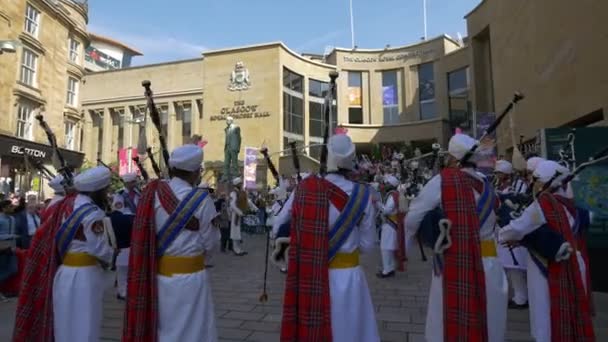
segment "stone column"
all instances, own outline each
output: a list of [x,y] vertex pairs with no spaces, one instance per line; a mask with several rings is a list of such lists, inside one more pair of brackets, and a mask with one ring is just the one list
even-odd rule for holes
[[113,138],[114,136],[112,121],[111,112],[109,108],[102,108],[103,122],[103,147],[101,157],[104,162],[108,163],[113,160],[111,153],[112,153]]
[[200,135],[204,137],[203,133],[202,132],[203,128],[203,124],[201,118],[200,120],[201,115],[198,104],[198,100],[195,98],[191,100],[192,110],[192,135],[196,134]]
[[167,146],[170,153],[177,145],[177,137],[178,133],[176,127],[177,129],[176,110],[176,102],[169,101],[167,105],[168,107],[168,121],[167,138],[166,136],[167,142]]

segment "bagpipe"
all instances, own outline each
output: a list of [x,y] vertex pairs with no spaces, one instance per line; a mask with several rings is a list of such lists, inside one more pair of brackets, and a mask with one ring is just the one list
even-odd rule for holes
[[43,114],[39,114],[35,116],[35,117],[45,132],[50,145],[53,150],[53,165],[57,171],[63,176],[63,184],[66,189],[70,189],[72,187],[74,175],[71,167],[67,163],[62,153],[57,144],[56,136],[51,129],[45,120]]

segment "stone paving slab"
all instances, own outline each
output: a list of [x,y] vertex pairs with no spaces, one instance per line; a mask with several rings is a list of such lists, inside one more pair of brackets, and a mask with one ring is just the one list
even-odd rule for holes
[[[209,269],[220,341],[256,341],[271,342],[279,340],[284,282],[285,276],[270,265],[267,284],[268,302],[260,304],[259,297],[262,292],[265,238],[261,236],[246,236],[246,244],[249,254],[242,257],[237,257],[231,254],[218,254],[213,260],[215,267]],[[379,280],[374,275],[379,265],[379,252],[372,255],[363,255],[361,261],[366,273],[376,312],[376,317],[382,342],[423,342],[426,314],[427,298],[431,272],[429,263],[423,263],[417,258],[410,260],[407,272],[398,274],[395,278]],[[120,341],[122,331],[124,303],[116,300],[112,288],[107,293],[104,308],[103,335],[102,341]],[[530,341],[528,311],[508,310],[508,322],[507,341]],[[608,341],[608,294],[595,294],[595,300],[598,313],[595,319],[598,341]],[[5,303],[0,303],[0,341],[10,341],[14,319],[15,299]],[[110,286],[113,274],[108,273],[107,281]]]

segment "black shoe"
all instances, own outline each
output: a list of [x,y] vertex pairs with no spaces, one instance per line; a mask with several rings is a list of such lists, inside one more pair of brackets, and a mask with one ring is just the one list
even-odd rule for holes
[[248,254],[247,252],[243,251],[239,253],[235,252],[234,253],[235,256],[243,256]]
[[116,297],[117,300],[124,301],[126,300],[126,298],[117,294]]
[[508,304],[508,308],[510,309],[523,310],[528,309],[529,305],[528,302],[527,302],[523,304],[518,304],[511,300],[510,300]]
[[395,275],[395,271],[388,272],[390,273],[384,274],[383,272],[379,272],[375,275],[379,278],[382,279],[392,277],[396,276]]
[[205,265],[205,268],[212,268],[215,266],[213,265]]

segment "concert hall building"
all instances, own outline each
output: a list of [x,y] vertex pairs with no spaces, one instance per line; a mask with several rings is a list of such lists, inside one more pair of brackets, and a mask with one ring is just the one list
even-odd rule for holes
[[[494,0],[484,0],[466,16],[468,37],[460,42],[445,35],[402,46],[387,46],[378,49],[338,48],[323,56],[295,52],[281,42],[275,42],[202,52],[201,58],[91,73],[86,76],[81,98],[85,137],[82,150],[88,160],[102,159],[107,163],[116,161],[119,154],[134,156],[128,148],[136,146],[146,103],[140,81],[150,80],[161,115],[161,128],[167,136],[170,149],[189,141],[193,134],[201,135],[205,143],[206,179],[213,184],[222,171],[225,118],[230,115],[242,129],[242,148],[267,146],[281,172],[291,173],[290,163],[279,158],[291,140],[306,148],[303,169],[310,169],[319,157],[323,131],[323,99],[327,92],[330,71],[338,71],[336,110],[332,125],[347,131],[362,152],[371,152],[376,145],[405,143],[425,149],[435,142],[445,145],[456,129],[477,135],[492,115],[505,107],[517,90],[527,95],[512,113],[518,137],[533,139],[539,129],[545,127],[605,125],[608,108],[608,73],[604,64],[608,57],[608,37],[601,13],[608,13],[606,2],[571,7],[566,2],[544,0],[522,3]],[[499,151],[506,154],[512,145],[506,121],[498,130]],[[145,127],[149,145],[160,160],[158,137],[149,120]],[[574,18],[585,18],[586,25],[580,25]],[[546,16],[547,7],[556,15]]]

